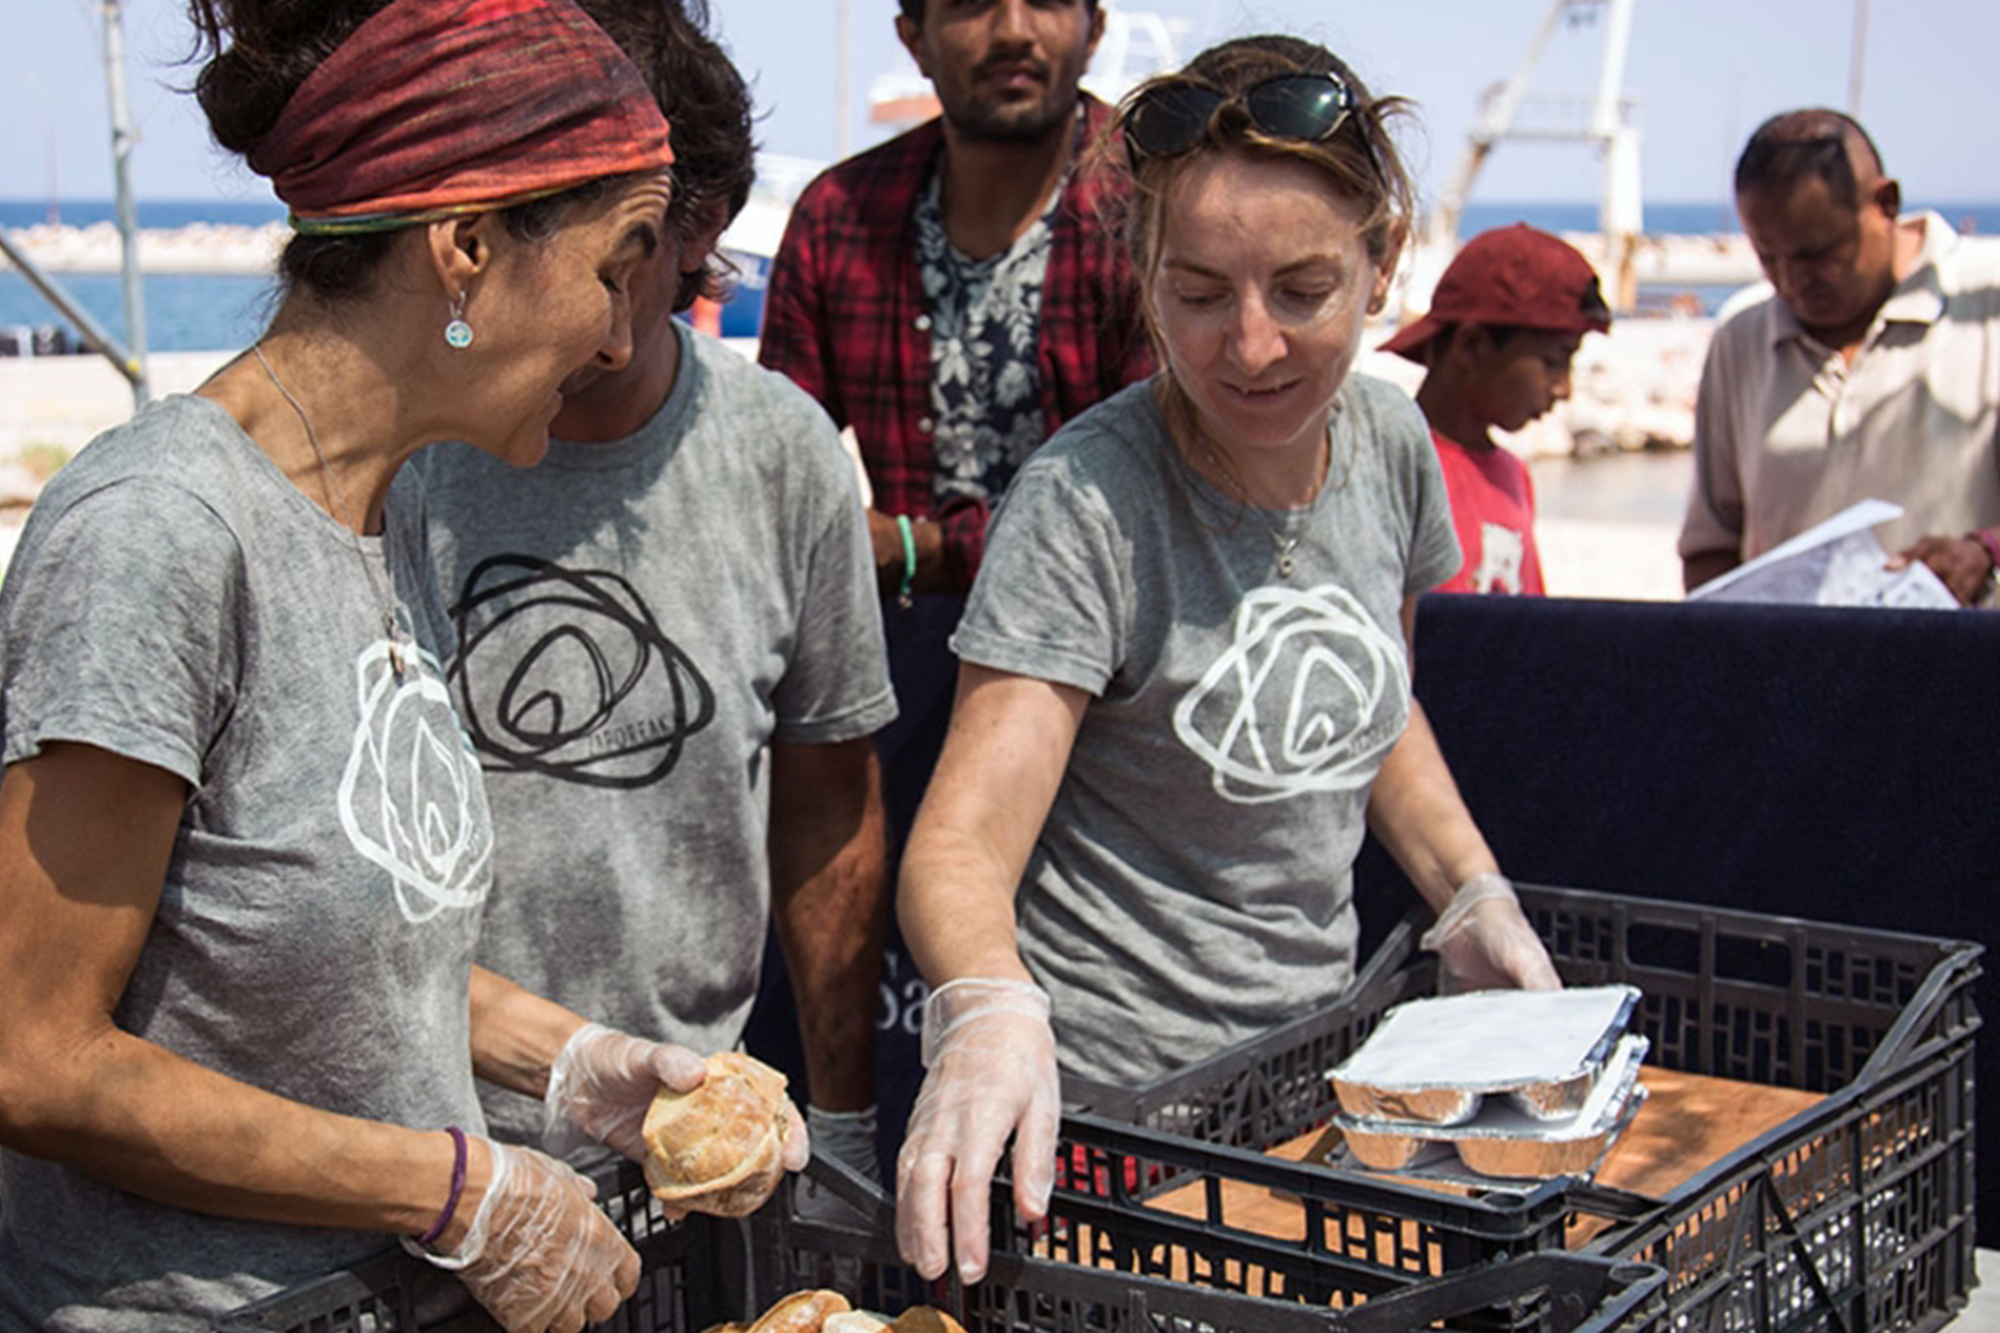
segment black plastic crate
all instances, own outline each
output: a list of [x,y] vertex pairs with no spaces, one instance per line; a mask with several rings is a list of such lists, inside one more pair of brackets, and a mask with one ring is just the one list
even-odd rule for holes
[[1065,1104],[1105,1119],[1117,1120],[1206,1143],[1261,1151],[1326,1124],[1338,1108],[1326,1073],[1346,1059],[1364,1040],[1390,1006],[1433,992],[1435,973],[1414,950],[1418,927],[1407,919],[1396,926],[1381,948],[1362,966],[1354,982],[1336,1004],[1293,1020],[1252,1041],[1131,1088],[1067,1079],[1063,1089]]
[[[1540,1333],[1597,1333],[1662,1329],[1664,1273],[1656,1267],[1599,1256],[1544,1252],[1486,1264],[1448,1279],[1428,1280],[1383,1265],[1358,1263],[1312,1247],[1298,1253],[1258,1236],[1168,1215],[1154,1215],[1134,1196],[1113,1188],[1101,1195],[1069,1189],[1077,1173],[1067,1170],[1044,1224],[1013,1226],[1010,1194],[1004,1183],[994,1189],[995,1244],[986,1278],[969,1287],[950,1277],[929,1283],[902,1263],[895,1249],[890,1201],[843,1170],[816,1162],[809,1170],[851,1205],[844,1219],[804,1218],[788,1199],[778,1200],[751,1220],[754,1310],[800,1287],[833,1286],[860,1307],[892,1314],[917,1303],[950,1311],[970,1333],[1400,1333],[1420,1328],[1447,1330],[1520,1329]],[[1214,1153],[1124,1125],[1066,1124],[1072,1150],[1088,1138],[1108,1162],[1172,1158],[1186,1171],[1209,1170],[1212,1179],[1263,1180],[1267,1160],[1256,1154]],[[1337,1181],[1325,1193],[1339,1197]]]
[[[1615,1222],[1587,1245],[1591,1252],[1655,1263],[1666,1271],[1673,1328],[1846,1331],[1936,1328],[1960,1308],[1975,1278],[1973,1045],[1980,1021],[1971,995],[1982,951],[1979,945],[1575,890],[1519,885],[1522,903],[1569,985],[1632,983],[1644,993],[1632,1026],[1651,1040],[1649,1062],[1669,1069],[1823,1093],[1822,1101],[1656,1200],[1570,1187],[1566,1207]],[[1237,1049],[1132,1090],[1070,1084],[1065,1096],[1097,1113],[1203,1141],[1259,1151],[1323,1125],[1338,1108],[1325,1072],[1352,1053],[1391,1005],[1432,991],[1435,963],[1415,951],[1416,915],[1396,926],[1340,1002]],[[1432,1249],[1404,1256],[1438,1272],[1480,1258],[1477,1227],[1465,1233],[1470,1252]],[[1377,1195],[1385,1229],[1404,1219],[1402,1199]],[[1279,1164],[1297,1180],[1343,1173]],[[1535,1243],[1561,1245],[1561,1230],[1549,1229]],[[1180,1184],[1168,1170],[1149,1184]]]
[[[617,1223],[642,1259],[640,1288],[609,1320],[591,1327],[616,1333],[692,1333],[733,1316],[742,1284],[740,1227],[733,1222],[698,1216],[671,1224],[655,1209],[640,1170],[621,1160],[592,1171],[600,1204]],[[397,1247],[355,1266],[283,1291],[212,1320],[216,1333],[493,1333],[497,1326],[455,1278]]]
[[[873,1188],[836,1166],[815,1161],[808,1174],[848,1205],[839,1216],[804,1215],[788,1188],[745,1223],[698,1217],[668,1225],[647,1207],[641,1174],[623,1163],[598,1175],[600,1191],[642,1252],[641,1291],[603,1327],[633,1333],[694,1333],[722,1320],[750,1318],[790,1291],[812,1287],[840,1288],[859,1307],[893,1314],[917,1303],[945,1308],[972,1333],[1398,1333],[1420,1327],[1454,1330],[1502,1326],[1544,1333],[1604,1333],[1659,1329],[1665,1275],[1658,1268],[1593,1255],[1531,1254],[1437,1282],[1393,1281],[1370,1303],[1344,1310],[1311,1301],[1304,1285],[1275,1300],[1216,1282],[1176,1281],[1139,1271],[1062,1263],[1024,1232],[1015,1251],[1003,1236],[986,1279],[977,1285],[927,1281],[903,1265],[894,1248],[892,1205]],[[278,1294],[215,1321],[219,1333],[280,1330],[290,1333],[486,1333],[494,1327],[455,1281],[397,1249],[359,1266]]]
[[[1014,1222],[1010,1195],[996,1192],[993,1230],[1012,1237],[1012,1244],[1074,1264],[1224,1288],[1266,1298],[1348,1309],[1432,1282],[1459,1278],[1528,1255],[1559,1253],[1568,1207],[1562,1187],[1550,1184],[1473,1199],[1379,1178],[1302,1168],[1246,1149],[1211,1145],[1075,1113],[1063,1120],[1056,1184],[1046,1222],[1027,1228]],[[1552,1311],[1537,1300],[1518,1300],[1471,1313],[1459,1327],[1486,1330],[1541,1330],[1551,1326]],[[1271,1236],[1256,1211],[1268,1207],[1275,1193],[1294,1224],[1283,1236]]]

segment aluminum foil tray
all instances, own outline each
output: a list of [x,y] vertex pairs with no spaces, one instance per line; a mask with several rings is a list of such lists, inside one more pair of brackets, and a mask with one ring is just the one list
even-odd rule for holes
[[1342,1114],[1335,1118],[1347,1151],[1360,1165],[1379,1171],[1416,1171],[1432,1177],[1452,1178],[1454,1174],[1438,1149],[1452,1147],[1463,1165],[1482,1178],[1539,1179],[1591,1173],[1643,1103],[1646,1093],[1637,1076],[1649,1043],[1641,1036],[1624,1037],[1604,1064],[1580,1110],[1561,1121],[1543,1120],[1504,1099],[1490,1099],[1469,1122],[1450,1126],[1371,1121]]
[[1471,1119],[1489,1094],[1505,1094],[1523,1114],[1546,1121],[1568,1120],[1581,1109],[1641,994],[1629,984],[1546,991],[1497,990],[1413,1001],[1392,1008],[1363,1045],[1329,1075],[1343,1112],[1354,1119],[1451,1126]]

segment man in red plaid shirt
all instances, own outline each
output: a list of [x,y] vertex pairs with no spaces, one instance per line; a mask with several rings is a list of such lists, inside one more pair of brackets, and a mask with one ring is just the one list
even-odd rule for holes
[[[1084,165],[1084,151],[1111,118],[1110,108],[1080,92],[1079,81],[1105,27],[1098,0],[902,0],[897,33],[937,92],[943,116],[822,173],[799,198],[768,279],[759,360],[793,378],[856,436],[874,496],[869,516],[899,717],[877,735],[893,850],[912,821],[948,725],[957,665],[947,643],[983,554],[989,510],[1021,462],[1066,420],[1153,369],[1124,247],[1099,219],[1103,183]],[[889,1011],[879,1019],[884,1056],[883,1129],[896,1140],[922,1074],[909,1025],[925,999],[924,983],[898,948],[886,959]]]
[[1152,369],[1123,247],[1098,222],[1100,182],[1079,166],[1080,153],[1111,113],[1077,86],[1105,24],[1096,0],[901,0],[898,35],[938,94],[943,116],[826,171],[802,193],[770,272],[759,359],[807,388],[842,426],[853,426],[873,492],[871,529],[885,593],[965,593],[979,567],[990,506],[1023,458],[1065,420]]

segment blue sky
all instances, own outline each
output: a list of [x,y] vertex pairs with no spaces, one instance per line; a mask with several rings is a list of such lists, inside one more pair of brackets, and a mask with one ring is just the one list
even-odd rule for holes
[[[1726,199],[1729,167],[1743,138],[1768,113],[1805,104],[1847,105],[1857,0],[1637,0],[1624,85],[1641,131],[1644,193],[1651,201]],[[1184,56],[1221,37],[1257,31],[1288,30],[1323,42],[1345,55],[1378,92],[1400,92],[1419,103],[1422,130],[1406,145],[1428,193],[1452,174],[1484,88],[1502,81],[1522,62],[1548,8],[1547,0],[1122,0],[1122,6],[1184,23]],[[1992,0],[1872,0],[1859,110],[1909,194],[1936,200],[2000,200],[2000,83],[1992,64],[2000,45],[2000,4]],[[0,70],[0,198],[103,198],[111,193],[108,108],[98,48],[98,0],[14,0]],[[836,154],[837,0],[710,0],[716,27],[753,84],[763,113],[761,141],[771,151],[823,160]],[[264,198],[264,186],[211,148],[193,99],[172,89],[192,73],[176,63],[189,43],[182,0],[125,0],[128,97],[138,131],[131,176],[142,199]],[[1474,197],[1493,200],[1591,200],[1599,191],[1599,164],[1584,145],[1504,144],[1480,178]],[[844,0],[849,13],[850,148],[873,141],[864,103],[871,80],[903,62],[893,34],[894,0]],[[1601,24],[1558,31],[1536,68],[1530,92],[1546,98],[1585,98],[1595,87]]]

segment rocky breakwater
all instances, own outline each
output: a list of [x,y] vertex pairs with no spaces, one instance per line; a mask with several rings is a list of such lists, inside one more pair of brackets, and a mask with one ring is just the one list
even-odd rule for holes
[[[1524,458],[1594,456],[1606,453],[1685,449],[1692,444],[1695,397],[1714,322],[1707,316],[1666,315],[1617,319],[1609,336],[1586,335],[1573,363],[1571,397],[1516,433],[1495,432],[1497,441]],[[1378,348],[1394,329],[1385,325],[1369,328],[1369,349],[1357,360],[1357,370],[1397,383],[1414,395],[1423,378],[1423,368]]]
[[1513,443],[1527,456],[1558,454],[1586,457],[1609,452],[1687,448],[1692,444],[1696,393],[1715,322],[1711,317],[1670,315],[1652,318],[1630,317],[1617,321],[1608,337],[1586,336],[1574,362],[1571,399],[1518,433]]
[[[257,226],[198,223],[170,230],[142,230],[136,239],[140,270],[158,274],[269,274],[292,231],[281,222]],[[118,228],[108,221],[80,227],[46,224],[8,230],[8,240],[39,268],[50,273],[115,273],[121,269],[123,250]],[[0,272],[14,267],[0,255]]]
[[[1761,275],[1757,259],[1747,239],[1739,233],[1665,234],[1639,236],[1634,240],[1631,255],[1632,277],[1639,283],[1660,288],[1688,287],[1741,286],[1757,281]],[[1598,263],[1610,283],[1613,265],[1605,258],[1602,237],[1589,233],[1566,234],[1563,238]]]
[[[1518,432],[1498,438],[1524,457],[1586,457],[1607,453],[1682,449],[1691,445],[1696,391],[1715,321],[1710,312],[1730,290],[1756,282],[1761,277],[1754,253],[1740,233],[1643,236],[1634,243],[1624,275],[1632,281],[1636,308],[1617,317],[1609,336],[1585,336],[1574,362],[1571,397]],[[1448,256],[1433,249],[1417,247],[1399,278],[1395,304],[1402,319],[1416,319],[1425,308]],[[1626,286],[1600,235],[1568,232],[1563,237],[1597,267],[1607,296]],[[1423,370],[1394,355],[1366,352],[1358,368],[1416,390]],[[1371,326],[1368,346],[1377,347],[1396,326],[1387,320]]]

